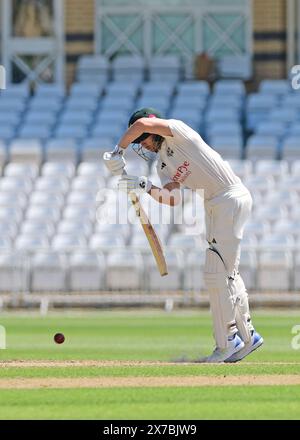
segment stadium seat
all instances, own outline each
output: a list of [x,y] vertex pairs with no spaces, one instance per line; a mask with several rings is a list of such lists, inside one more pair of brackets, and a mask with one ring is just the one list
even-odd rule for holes
[[207,105],[207,97],[204,95],[198,95],[195,91],[195,95],[191,95],[187,94],[187,95],[176,93],[172,101],[172,109],[182,109],[187,110],[189,109],[195,111],[200,111],[204,112]]
[[158,95],[159,96],[143,95],[137,100],[136,106],[137,108],[150,107],[158,110],[163,116],[168,113],[168,111],[170,107],[170,102],[169,97]]
[[99,55],[82,55],[79,59],[76,68],[76,79],[80,82],[101,84],[105,84],[110,78],[110,65],[108,60],[105,56]]
[[10,245],[12,242],[16,237],[18,232],[18,225],[9,219],[1,219],[0,224],[0,236],[8,238]]
[[5,90],[6,91],[1,93],[3,94],[1,99],[5,97],[7,99],[15,99],[26,100],[29,96],[30,91],[29,88],[28,83],[24,83],[16,84],[11,83]]
[[188,109],[180,108],[176,108],[174,107],[169,113],[168,119],[175,119],[180,120],[187,124],[188,125],[196,131],[200,133],[202,130],[203,125],[203,121],[198,109],[194,109],[190,108]]
[[58,97],[51,97],[53,98],[47,97],[34,97],[29,101],[28,108],[31,112],[35,111],[35,112],[39,111],[40,112],[53,112],[58,113],[61,109],[63,104],[62,100]]
[[83,221],[88,220],[92,221],[96,218],[96,213],[94,209],[88,209],[85,207],[73,205],[74,206],[66,206],[63,212],[63,219],[68,220],[74,220]]
[[0,173],[2,173],[2,167],[5,166],[5,165],[7,161],[7,149],[5,141],[4,143],[0,138]]
[[60,116],[60,117],[59,121],[61,125],[74,125],[78,124],[86,127],[91,124],[92,121],[94,116],[92,111],[82,111],[81,109],[77,109],[75,110],[68,110],[63,112]]
[[[257,239],[260,239],[271,232],[270,222],[264,222],[259,220],[251,219],[253,220],[247,222],[244,229],[244,236],[248,236],[248,235],[252,236],[255,235]],[[243,245],[243,240],[242,243]]]
[[[81,143],[80,154],[81,152],[81,162],[89,162],[91,163],[99,161],[103,155],[104,152],[112,150],[115,140],[115,135],[107,137],[94,137],[88,138]],[[103,175],[107,177],[109,173],[108,169],[105,167],[102,172]]]
[[251,93],[247,96],[246,105],[246,126],[248,130],[254,130],[258,124],[265,120],[267,120],[269,115],[270,111],[279,106],[279,98],[273,95],[262,93]]
[[7,112],[19,113],[23,113],[26,109],[27,107],[27,103],[24,99],[16,98],[5,98],[4,94],[2,97],[1,95],[0,106],[0,113]]
[[269,206],[264,205],[260,205],[254,212],[253,215],[255,220],[258,221],[267,221],[273,223],[278,219],[280,219],[287,218],[289,214],[287,208],[283,206],[273,205]]
[[60,218],[60,210],[56,207],[51,207],[47,205],[45,206],[39,205],[41,206],[30,206],[26,212],[25,217],[27,220],[38,221],[50,221],[54,223],[58,222]]
[[41,176],[46,177],[51,177],[56,178],[65,177],[71,180],[75,174],[75,168],[73,163],[57,162],[45,162],[41,170]]
[[284,140],[281,146],[281,155],[282,159],[284,159],[290,162],[292,162],[295,160],[300,159],[300,151],[299,147],[300,143],[300,131],[298,135],[291,136],[287,136]]
[[70,191],[67,198],[66,203],[66,205],[70,206],[75,205],[79,206],[94,207],[96,204],[96,195],[90,192],[74,191]]
[[299,177],[299,181],[300,179],[300,159],[296,160],[295,159],[291,165],[291,174],[296,177],[296,176]]
[[54,134],[55,138],[60,139],[68,139],[72,138],[77,140],[75,141],[80,141],[84,139],[87,135],[88,134],[88,130],[86,124],[82,124],[71,123],[67,124],[61,124],[57,126],[54,132]]
[[[13,112],[1,111],[0,114],[0,125],[1,129],[6,126],[8,126],[13,130],[15,130],[18,125],[20,124],[21,118],[21,113],[17,112]],[[1,131],[0,133],[0,137],[2,137],[1,135]]]
[[15,176],[4,176],[4,177],[0,179],[0,191],[5,193],[9,193],[13,195],[16,193],[22,193],[28,195],[32,190],[33,183],[29,177]]
[[87,242],[83,234],[79,236],[77,233],[73,234],[65,233],[59,233],[53,237],[51,245],[51,248],[56,251],[68,252],[82,249],[86,247]]
[[1,280],[0,287],[0,291],[12,293],[16,292],[24,292],[28,291],[29,285],[28,257],[24,255],[19,252],[12,251],[8,251],[4,253],[0,253],[0,276]]
[[45,162],[67,162],[75,164],[78,159],[78,148],[77,139],[73,138],[64,138],[66,139],[60,138],[62,139],[51,139],[46,143],[45,148]]
[[257,278],[258,289],[268,291],[273,290],[284,291],[288,291],[292,287],[291,280],[291,267],[292,263],[291,254],[283,250],[278,251],[265,251],[261,252],[259,260]]
[[245,95],[246,91],[244,82],[241,80],[236,79],[234,80],[228,80],[222,79],[224,80],[219,80],[214,84],[213,91],[214,94],[225,95],[237,95],[242,97]]
[[293,289],[299,291],[300,289],[300,252],[297,252],[295,256],[293,272],[292,278],[293,276]]
[[121,231],[119,234],[113,233],[107,233],[104,235],[100,233],[96,233],[91,236],[89,244],[90,249],[97,250],[97,249],[104,250],[109,250],[115,248],[120,248],[124,247],[125,243],[125,240]]
[[30,196],[29,205],[30,206],[46,206],[55,207],[59,209],[63,207],[65,202],[63,196],[60,194],[53,194],[42,191],[33,191]]
[[233,136],[227,135],[229,136],[215,136],[211,137],[210,142],[210,146],[220,154],[224,160],[232,159],[238,159],[242,158],[243,150],[243,140],[242,136]]
[[265,204],[269,206],[283,206],[288,208],[291,209],[299,204],[299,196],[296,190],[290,189],[292,190],[286,189],[279,189],[273,193],[267,195],[264,201]]
[[71,291],[96,291],[103,290],[105,286],[104,284],[105,262],[104,255],[99,252],[84,252],[75,252],[70,255],[69,262],[69,287]]
[[298,240],[300,236],[300,224],[298,220],[293,220],[289,218],[285,219],[280,219],[274,224],[273,229],[274,233],[277,234],[279,233],[293,236],[295,240]]
[[12,241],[10,237],[0,237],[0,251],[7,250],[11,249],[12,247]]
[[300,196],[300,178],[299,174],[294,174],[286,176],[281,180],[280,184],[282,192],[283,191],[296,191]]
[[218,61],[217,65],[218,75],[222,78],[227,78],[231,79],[234,78],[238,79],[247,80],[251,79],[252,75],[252,59],[250,55],[246,54],[233,55],[223,55]]
[[53,83],[48,84],[44,83],[45,84],[39,84],[36,88],[35,92],[35,96],[41,98],[47,98],[53,99],[53,97],[62,98],[64,98],[66,93],[65,86],[61,84],[57,84]]
[[20,228],[20,234],[23,236],[45,236],[48,240],[52,239],[53,236],[55,232],[55,227],[53,223],[49,221],[40,221],[28,220],[21,223]]
[[279,107],[281,108],[276,108],[270,112],[268,117],[268,121],[272,122],[276,122],[290,124],[297,120],[298,114],[297,115],[297,110],[295,108],[283,107]]
[[277,179],[277,180],[282,178],[288,175],[289,173],[289,167],[287,162],[283,160],[277,161],[279,160],[263,160],[263,159],[257,161],[255,167],[255,174],[257,175],[266,176],[270,175]]
[[146,276],[146,280],[148,288],[151,291],[159,290],[160,291],[174,291],[182,289],[183,285],[183,265],[182,256],[175,251],[171,250],[165,252],[165,257],[168,269],[168,276],[163,277],[159,274],[155,260],[152,254],[149,254],[146,262],[147,268]]
[[31,290],[34,292],[58,292],[67,290],[67,284],[66,280],[67,272],[67,263],[64,255],[50,251],[46,252],[37,252],[33,256],[31,260]]
[[61,221],[60,221],[57,227],[57,234],[60,235],[71,235],[73,236],[78,235],[78,237],[83,237],[87,240],[92,234],[93,227],[91,222],[87,220],[83,222],[81,222],[73,220],[63,220]]
[[44,112],[39,111],[31,110],[33,111],[28,111],[25,115],[23,121],[27,124],[37,125],[41,124],[51,128],[53,127],[56,121],[57,117],[57,113],[54,111],[42,111]]
[[167,249],[170,250],[174,250],[181,251],[179,250],[187,251],[200,248],[202,245],[202,243],[199,236],[187,235],[184,233],[177,232],[179,233],[173,233],[170,237],[167,244]]
[[203,81],[199,80],[201,81],[186,81],[177,83],[177,95],[179,96],[191,98],[195,97],[200,100],[200,98],[207,98],[210,93],[209,83],[207,81]]
[[140,253],[136,251],[128,249],[121,249],[119,250],[111,251],[107,257],[106,274],[106,286],[108,290],[143,290],[145,286],[143,281],[144,269],[144,265],[142,257]]
[[179,57],[176,55],[169,55],[163,54],[165,55],[156,55],[152,56],[151,61],[148,67],[149,75],[149,79],[152,81],[156,81],[177,82],[182,78],[183,74],[181,63]]
[[16,139],[11,142],[9,151],[10,157],[10,161],[13,162],[30,163],[34,163],[38,166],[40,166],[42,162],[43,158],[43,148],[41,142],[37,139]]
[[246,143],[246,158],[254,161],[261,159],[277,159],[279,152],[278,148],[279,142],[277,136],[267,135],[260,135],[256,134],[249,137]]
[[280,95],[285,95],[291,92],[291,86],[290,82],[286,80],[265,79],[260,82],[259,88],[259,92],[268,94],[277,95],[282,96]]
[[127,112],[129,115],[131,111],[132,112],[135,107],[135,101],[133,98],[129,98],[127,97],[126,99],[122,100],[117,96],[104,96],[104,97],[101,101],[100,107],[99,111],[103,112],[110,111],[115,111],[113,110]]
[[38,249],[48,248],[49,244],[47,237],[43,236],[41,236],[39,232],[38,235],[34,234],[33,235],[31,234],[23,233],[19,235],[18,235],[15,241],[15,242],[14,246],[16,250],[23,251],[32,251]]
[[0,125],[0,130],[1,140],[9,142],[10,141],[16,136],[16,132],[17,132],[14,126],[13,125],[1,124]]
[[239,271],[242,277],[245,284],[247,290],[254,290],[256,287],[257,260],[256,254],[254,250],[243,250],[243,246],[242,248],[239,267]]
[[32,139],[36,138],[39,139],[44,140],[50,137],[52,132],[51,128],[47,125],[42,125],[44,124],[37,125],[34,123],[25,123],[18,131],[18,135],[20,138],[27,139],[27,138]]
[[71,185],[71,189],[72,191],[81,192],[92,194],[94,195],[95,201],[96,199],[96,195],[99,189],[101,188],[105,188],[105,180],[102,174],[100,173],[99,172],[98,176],[76,176],[72,181]]
[[94,83],[76,82],[74,83],[73,83],[70,89],[70,96],[78,98],[79,97],[81,98],[90,96],[100,98],[103,92],[104,88],[104,84]]
[[144,80],[145,70],[145,61],[144,57],[137,55],[119,55],[113,59],[111,64],[113,81],[117,82],[120,81],[124,81],[138,83],[142,82]]
[[223,136],[237,137],[241,138],[242,136],[242,126],[237,122],[227,122],[229,123],[223,122],[225,123],[216,123],[212,124],[208,127],[206,127],[205,135],[209,142],[210,143],[213,138]]
[[273,232],[269,234],[264,236],[263,237],[259,243],[259,248],[264,250],[268,249],[273,251],[276,250],[287,250],[291,251],[294,249],[295,243],[292,233],[287,234],[284,232]]
[[69,188],[69,182],[67,178],[63,176],[59,176],[59,180],[56,175],[51,177],[46,176],[42,176],[37,179],[35,183],[35,190],[38,191],[42,191],[46,192],[50,194],[62,194],[62,195],[66,194]]
[[265,121],[258,124],[255,130],[255,134],[259,136],[275,136],[278,138],[282,138],[287,132],[287,125],[285,122],[281,121]]
[[23,163],[8,163],[5,168],[4,171],[4,176],[9,177],[20,177],[29,178],[33,181],[36,179],[39,173],[39,169],[37,165],[28,163],[29,164]]
[[106,167],[104,169],[104,166],[101,161],[97,162],[86,162],[83,161],[78,165],[77,174],[79,176],[90,178],[93,178],[91,177],[97,178],[98,176],[102,176],[104,171],[105,171]]
[[199,292],[207,289],[203,277],[205,258],[205,252],[202,250],[191,250],[187,255],[185,263],[184,272],[184,286],[183,284],[184,289],[191,290],[195,292]]
[[243,160],[236,158],[232,158],[228,160],[228,162],[236,175],[242,179],[242,180],[247,178],[250,177],[253,171],[253,163],[249,160]]

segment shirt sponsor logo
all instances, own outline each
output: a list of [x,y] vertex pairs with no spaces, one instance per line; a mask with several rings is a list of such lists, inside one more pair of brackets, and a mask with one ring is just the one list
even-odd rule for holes
[[161,165],[161,170],[162,170],[167,166],[166,163],[162,162]]
[[177,172],[175,174],[172,178],[173,181],[181,183],[185,181],[187,177],[191,174],[191,172],[188,167],[190,166],[190,163],[187,161],[185,161],[182,165],[177,168]]

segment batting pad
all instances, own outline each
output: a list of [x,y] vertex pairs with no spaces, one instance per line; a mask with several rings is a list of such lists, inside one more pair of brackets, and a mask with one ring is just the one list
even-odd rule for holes
[[234,276],[234,278],[229,279],[228,284],[232,294],[234,300],[235,308],[235,317],[237,326],[240,336],[245,343],[249,342],[251,338],[251,331],[254,330],[251,320],[249,308],[248,295],[245,285],[242,278],[238,272]]
[[227,348],[228,342],[228,338],[238,332],[235,319],[235,305],[231,290],[228,285],[228,278],[224,264],[218,253],[212,248],[208,248],[206,251],[206,259],[204,271],[204,278],[209,295],[211,312],[212,313],[214,332],[214,336],[216,341],[217,347],[223,349]]

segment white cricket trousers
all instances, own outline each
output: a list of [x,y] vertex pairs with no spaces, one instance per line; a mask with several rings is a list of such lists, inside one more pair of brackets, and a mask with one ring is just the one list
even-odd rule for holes
[[247,292],[243,281],[238,271],[240,258],[240,245],[243,235],[244,227],[250,215],[252,206],[252,196],[246,187],[241,183],[230,186],[210,199],[205,201],[206,238],[209,244],[206,254],[204,277],[209,295],[216,345],[222,349],[227,347],[228,341],[237,331],[245,342],[250,340],[253,328],[250,317]]

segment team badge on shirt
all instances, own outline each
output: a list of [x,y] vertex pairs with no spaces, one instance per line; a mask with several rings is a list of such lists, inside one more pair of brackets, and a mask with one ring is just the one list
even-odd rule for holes
[[170,157],[174,155],[174,151],[169,147],[167,149],[167,156]]

